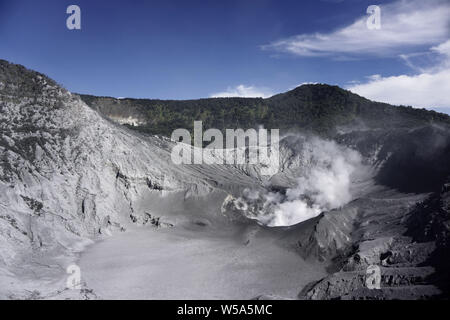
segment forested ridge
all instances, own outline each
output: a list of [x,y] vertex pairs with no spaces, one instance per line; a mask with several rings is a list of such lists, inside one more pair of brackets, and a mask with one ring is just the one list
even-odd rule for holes
[[217,128],[221,129],[230,128],[254,128],[261,125],[267,128],[278,128],[284,131],[291,129],[312,131],[322,135],[333,135],[337,127],[347,125],[361,126],[369,128],[410,127],[418,126],[428,123],[445,123],[450,124],[450,116],[433,111],[403,106],[393,106],[388,104],[371,101],[336,86],[320,84],[303,85],[285,93],[279,94],[266,99],[258,98],[212,98],[193,100],[166,100],[99,97],[88,95],[81,95],[82,99],[89,105],[107,116],[132,117],[138,118],[146,123],[133,128],[151,134],[160,134],[169,136],[174,129],[181,128],[192,129],[194,120],[202,120],[204,128]]

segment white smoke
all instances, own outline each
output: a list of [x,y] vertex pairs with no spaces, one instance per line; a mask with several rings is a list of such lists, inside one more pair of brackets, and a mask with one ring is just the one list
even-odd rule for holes
[[297,144],[290,158],[298,159],[300,173],[296,179],[296,186],[285,190],[285,192],[269,192],[265,193],[246,190],[241,198],[237,199],[241,210],[245,207],[244,214],[251,218],[256,219],[262,224],[270,226],[283,226],[292,225],[310,219],[325,211],[340,207],[352,200],[352,183],[363,174],[369,172],[363,164],[361,155],[356,151],[333,142],[314,137],[307,139],[303,139],[301,144]]

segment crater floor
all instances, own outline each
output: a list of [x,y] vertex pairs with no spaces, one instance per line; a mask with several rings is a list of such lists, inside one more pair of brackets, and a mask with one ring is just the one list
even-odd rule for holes
[[258,234],[258,228],[253,227],[243,231],[244,237],[237,236],[235,232],[211,230],[208,226],[196,226],[188,225],[161,229],[142,227],[107,239],[92,246],[82,255],[79,263],[83,280],[100,298],[107,299],[250,299],[262,295],[272,295],[285,298],[297,298],[300,289],[310,282],[321,278],[327,274],[322,267],[305,262],[295,251],[280,247],[273,238]]

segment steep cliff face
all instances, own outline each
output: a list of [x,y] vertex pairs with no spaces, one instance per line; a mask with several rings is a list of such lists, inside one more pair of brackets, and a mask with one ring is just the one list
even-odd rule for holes
[[412,212],[407,223],[408,228],[406,235],[412,237],[413,240],[423,245],[425,243],[434,243],[436,248],[428,258],[427,263],[431,265],[437,271],[431,275],[429,281],[434,283],[442,292],[442,296],[446,297],[450,297],[450,275],[448,271],[450,270],[450,178],[445,182],[440,191],[434,193],[425,201],[419,204]]
[[412,125],[405,127],[396,127],[372,130],[368,129],[362,130],[355,129],[339,133],[335,138],[339,143],[347,145],[359,151],[365,158],[370,159],[373,164],[378,167],[379,171],[375,179],[378,184],[387,186],[403,192],[410,193],[437,192],[450,174],[450,126],[444,123],[437,122],[429,124]]
[[[424,194],[402,194],[392,190],[380,189],[357,199],[338,210],[327,212],[306,224],[297,226],[288,232],[288,237],[303,256],[316,258],[330,262],[328,266],[330,275],[305,287],[300,294],[301,299],[416,299],[449,298],[449,286],[448,271],[450,254],[449,249],[449,235],[448,182],[440,190],[430,195]],[[369,266],[378,266],[380,273],[380,287],[372,290],[367,284]]]

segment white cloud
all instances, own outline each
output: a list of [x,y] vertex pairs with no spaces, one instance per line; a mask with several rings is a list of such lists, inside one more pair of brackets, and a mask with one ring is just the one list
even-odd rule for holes
[[450,114],[450,40],[449,40],[430,49],[429,56],[434,54],[435,64],[427,68],[413,68],[422,71],[415,75],[403,75],[384,77],[377,75],[371,75],[366,83],[352,85],[348,87],[349,90],[360,95],[373,100],[399,105],[408,105],[427,108],[431,107],[438,108],[445,108],[440,111],[449,110],[446,112]]
[[446,107],[450,108],[450,69],[446,69],[433,74],[425,73],[411,76],[405,75],[386,77],[379,76],[371,78],[367,83],[357,85],[347,88],[351,91],[372,100],[398,105],[408,105],[418,107]]
[[312,85],[321,84],[323,83],[313,82],[303,82],[299,84],[298,85],[289,87],[287,90],[289,91],[301,86],[306,85]]
[[366,25],[367,17],[362,11],[361,17],[351,24],[329,33],[302,34],[289,38],[279,40],[262,48],[270,49],[302,56],[324,56],[336,59],[350,59],[364,57],[399,57],[411,68],[412,74],[404,74],[392,76],[372,75],[362,82],[356,81],[349,82],[348,89],[369,99],[398,105],[410,105],[415,107],[436,108],[450,113],[450,39],[450,0],[432,0],[428,1],[416,0],[409,1],[401,0],[381,6],[381,30],[369,30]]
[[226,91],[211,94],[210,97],[260,97],[265,98],[269,97],[273,95],[273,92],[268,88],[263,87],[247,86],[241,84],[235,87],[228,87]]
[[[437,46],[431,48],[431,50],[439,53],[446,56],[450,59],[450,40],[449,40],[445,42],[440,44]],[[449,27],[450,29],[450,26]]]
[[436,0],[424,1],[420,0],[406,1],[404,0],[381,6],[381,30],[369,30],[366,25],[367,16],[363,16],[350,25],[329,33],[302,34],[289,38],[280,40],[262,47],[265,49],[270,49],[302,56],[333,56],[341,58],[363,55],[387,56],[396,55],[407,48],[411,50],[420,46],[438,44],[448,39],[449,33],[450,2],[446,0]]

